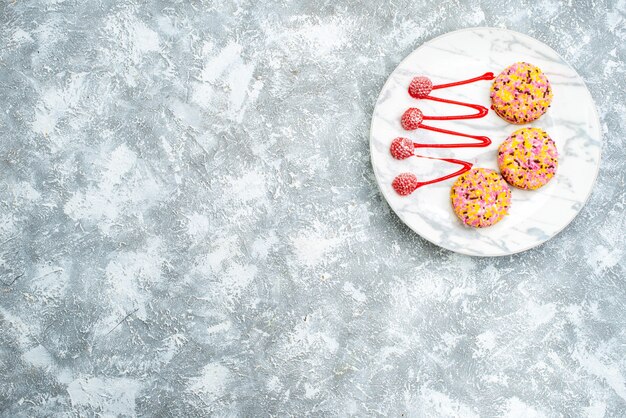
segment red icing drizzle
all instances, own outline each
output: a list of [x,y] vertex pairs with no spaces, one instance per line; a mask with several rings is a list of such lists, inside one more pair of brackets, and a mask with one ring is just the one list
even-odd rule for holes
[[471,104],[430,96],[428,96],[423,99],[425,99],[468,107],[477,110],[477,113],[469,115],[451,116],[423,116],[424,120],[455,120],[466,119],[481,118],[487,115],[488,109],[483,106],[475,104]]
[[[425,99],[468,107],[476,110],[479,112],[471,115],[451,116],[424,116],[424,120],[453,120],[466,119],[481,118],[487,115],[488,109],[483,106],[475,104],[471,104],[452,100],[445,99],[427,95],[421,99]],[[432,85],[432,90],[440,89],[473,83],[474,82],[484,80],[493,80],[495,77],[492,72],[488,72],[480,76],[473,78],[456,82],[437,85]]]
[[[416,127],[450,135],[474,139],[479,142],[463,143],[433,144],[417,143],[413,141],[413,148],[445,148],[486,147],[490,145],[492,141],[487,136],[474,135],[466,134],[435,127],[424,125],[420,121]],[[482,118],[487,115],[488,109],[483,106],[435,97],[428,94],[418,97],[424,99],[467,107],[475,109],[477,113],[467,115],[449,116],[431,116],[421,115],[423,120],[456,120]],[[422,182],[419,181],[412,184],[415,189],[427,185],[444,181],[462,174],[471,169],[472,164],[468,162],[460,160],[443,158],[437,158],[414,154],[415,157],[432,159],[444,161],[462,166],[458,171],[436,179]],[[495,77],[492,72],[487,72],[481,76],[457,82],[437,85],[433,85],[431,90],[441,89],[471,83],[482,80],[493,80]],[[406,191],[400,194],[407,195]],[[431,88],[428,85],[426,89]],[[430,80],[426,81],[430,84]]]
[[472,164],[468,162],[460,160],[443,158],[438,158],[419,155],[415,155],[416,157],[423,158],[438,160],[460,165],[463,167],[455,172],[445,176],[432,180],[424,182],[418,182],[416,189],[423,186],[439,182],[455,177],[464,173],[468,171],[472,168]]
[[478,77],[451,83],[437,85],[433,85],[432,89],[434,90],[461,85],[468,84],[478,81],[483,80],[492,80],[496,77],[495,76],[493,72],[488,72]]
[[415,148],[449,148],[482,147],[486,147],[490,145],[492,141],[488,137],[475,135],[465,134],[457,132],[429,126],[420,125],[421,128],[437,132],[458,136],[470,138],[478,140],[480,142],[466,143],[438,144],[434,144],[414,143]]

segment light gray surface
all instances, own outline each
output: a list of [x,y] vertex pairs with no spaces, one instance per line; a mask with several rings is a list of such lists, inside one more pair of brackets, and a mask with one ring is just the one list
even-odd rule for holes
[[[385,415],[396,416],[624,416],[626,412],[625,98],[626,2],[523,5],[516,1],[492,1],[482,4],[402,1],[353,3],[191,1],[187,2],[15,1],[0,3],[0,133],[2,137],[0,199],[1,280],[0,289],[0,409],[3,416],[219,416]],[[562,234],[535,250],[502,259],[478,259],[455,255],[421,240],[392,214],[376,188],[369,159],[368,132],[373,105],[385,79],[402,58],[427,39],[463,26],[503,26],[534,36],[556,49],[586,80],[600,111],[604,135],[603,159],[595,192],[576,220]]]

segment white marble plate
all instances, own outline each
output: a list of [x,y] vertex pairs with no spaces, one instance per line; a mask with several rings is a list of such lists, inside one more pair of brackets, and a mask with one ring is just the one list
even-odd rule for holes
[[[390,76],[380,93],[372,118],[370,138],[371,159],[379,188],[394,212],[413,230],[428,241],[452,251],[475,256],[501,256],[528,250],[552,238],[572,221],[586,201],[593,187],[600,161],[601,139],[599,120],[592,98],[580,76],[552,49],[538,40],[509,30],[493,28],[472,28],[448,33],[422,45],[403,60]],[[526,125],[543,128],[554,139],[559,152],[559,165],[557,174],[547,185],[536,191],[523,191],[512,187],[512,204],[508,216],[492,227],[477,229],[464,226],[456,217],[451,207],[449,192],[454,179],[422,187],[406,197],[399,196],[391,186],[394,177],[403,172],[413,172],[422,181],[437,178],[458,170],[458,166],[444,162],[413,157],[400,161],[390,155],[389,148],[391,141],[398,136],[408,137],[417,142],[448,143],[462,139],[423,130],[408,132],[401,127],[400,117],[408,107],[418,107],[427,115],[451,115],[465,113],[468,109],[428,100],[415,100],[408,95],[407,89],[412,77],[419,75],[427,76],[437,85],[471,78],[491,71],[496,75],[507,66],[517,61],[525,61],[538,66],[546,73],[553,87],[554,98],[549,111],[538,120]],[[451,121],[427,121],[429,125],[470,134],[487,135],[494,142],[487,148],[419,149],[420,154],[443,158],[455,158],[471,162],[476,167],[497,168],[496,155],[499,144],[519,126],[507,123],[491,111],[482,119]],[[489,91],[491,81],[481,81],[471,84],[433,91],[433,96],[490,106]]]

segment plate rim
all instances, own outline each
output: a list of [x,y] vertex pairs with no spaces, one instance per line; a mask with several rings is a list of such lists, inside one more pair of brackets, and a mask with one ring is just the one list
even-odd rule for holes
[[[476,257],[503,257],[518,254],[540,246],[551,240],[560,234],[565,228],[569,226],[580,213],[589,200],[595,187],[599,171],[602,158],[602,149],[604,145],[603,137],[601,127],[601,120],[593,97],[589,89],[585,80],[571,64],[560,54],[549,45],[544,42],[529,35],[506,28],[483,26],[477,26],[453,30],[439,35],[421,43],[418,47],[414,49],[401,60],[389,74],[376,99],[372,113],[370,124],[369,146],[370,150],[370,161],[376,182],[377,187],[384,198],[387,205],[392,211],[403,223],[407,227],[421,238],[439,247],[455,253]],[[414,53],[422,48],[427,44],[451,34],[468,31],[475,31],[478,30],[494,30],[508,32],[535,41],[540,42],[552,51],[568,67],[575,73],[582,82],[586,92],[591,100],[592,107],[596,121],[596,130],[600,143],[598,158],[593,175],[592,185],[586,195],[583,202],[580,207],[572,217],[557,231],[553,233],[550,237],[520,249],[502,254],[494,253],[477,254],[465,250],[466,247],[454,249],[438,243],[434,242],[417,231],[410,225],[405,220],[393,207],[390,203],[385,192],[381,186],[381,183],[374,165],[373,154],[373,148],[372,129],[374,121],[374,113],[381,96],[391,79],[391,75]]]

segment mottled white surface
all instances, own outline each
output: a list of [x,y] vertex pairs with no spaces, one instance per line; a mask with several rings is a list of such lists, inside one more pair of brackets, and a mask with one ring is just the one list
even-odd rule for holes
[[[533,248],[551,238],[569,224],[583,206],[591,192],[600,163],[601,135],[597,111],[583,80],[556,52],[546,45],[526,35],[500,28],[473,28],[451,32],[425,43],[405,58],[389,77],[379,96],[373,113],[370,134],[371,159],[378,185],[391,208],[409,227],[434,244],[464,254],[479,256],[503,256]],[[428,100],[416,100],[408,94],[407,87],[416,75],[428,76],[436,85],[473,78],[491,70],[496,75],[514,62],[530,62],[543,70],[549,79],[555,96],[550,109],[542,118],[523,126],[541,128],[551,136],[559,150],[558,173],[546,186],[534,191],[524,191],[512,187],[512,203],[508,216],[495,226],[480,229],[467,227],[456,218],[450,202],[450,188],[455,178],[418,189],[409,196],[399,196],[392,187],[393,179],[402,172],[415,173],[422,182],[445,176],[459,169],[458,165],[431,159],[411,158],[399,161],[390,156],[389,146],[395,137],[406,137],[415,142],[430,144],[465,143],[477,141],[424,130],[406,131],[399,121],[406,108],[417,107],[429,116],[443,116],[473,113],[472,109]],[[424,121],[426,125],[463,133],[488,136],[493,142],[485,148],[418,149],[417,154],[439,158],[450,158],[471,162],[473,166],[498,170],[497,151],[501,143],[521,126],[508,123],[491,111],[484,118],[453,121]],[[433,91],[432,96],[490,107],[489,90],[492,82],[483,80],[472,84]]]
[[[626,2],[482,2],[309,2],[187,1],[9,1],[0,2],[0,137],[0,281],[0,411],[2,416],[306,416],[624,416],[626,412],[626,259],[625,248]],[[568,228],[540,247],[518,255],[496,259],[466,257],[443,250],[418,237],[393,214],[378,191],[369,157],[369,124],[378,92],[399,62],[425,40],[467,26],[507,27],[540,39],[561,54],[584,78],[599,109],[603,134],[602,164],[591,199]]]

